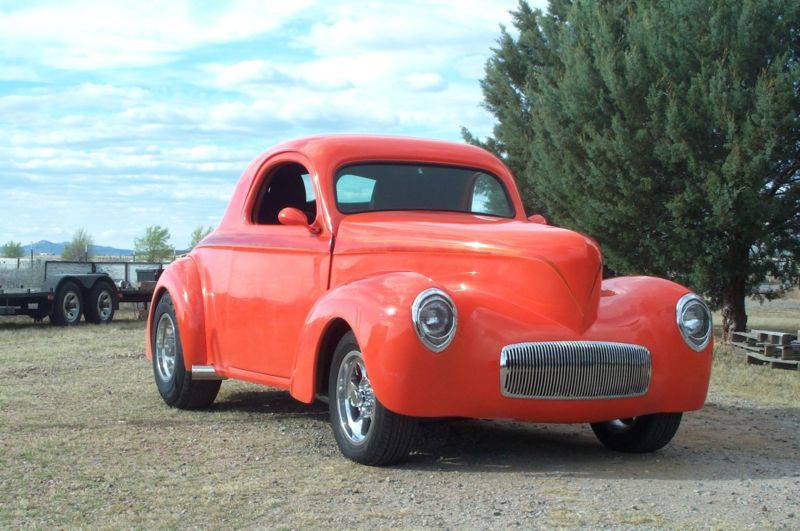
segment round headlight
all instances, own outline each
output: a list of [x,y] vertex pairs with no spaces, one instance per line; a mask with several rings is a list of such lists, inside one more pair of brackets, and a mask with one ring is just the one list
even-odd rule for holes
[[454,337],[457,325],[457,313],[454,303],[446,293],[436,288],[431,288],[423,291],[417,296],[412,306],[412,319],[415,332],[426,347],[434,352],[440,352],[448,346]]
[[686,294],[678,301],[676,310],[677,322],[681,334],[688,345],[695,351],[700,351],[706,347],[710,340],[712,332],[712,324],[711,313],[701,298],[694,294]]

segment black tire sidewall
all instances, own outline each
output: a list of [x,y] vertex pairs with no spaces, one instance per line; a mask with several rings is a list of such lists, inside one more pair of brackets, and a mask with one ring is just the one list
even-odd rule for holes
[[629,429],[622,431],[616,431],[607,423],[595,423],[591,425],[596,436],[607,448],[617,451],[628,453],[649,453],[660,449],[667,445],[674,436],[680,424],[682,415],[678,413],[664,413],[641,416],[637,418],[635,422]]
[[[164,294],[159,301],[154,314],[151,336],[151,346],[153,355],[152,365],[155,383],[162,398],[167,405],[174,406],[180,397],[182,388],[185,384],[187,375],[184,364],[182,346],[178,324],[172,303],[168,294]],[[157,363],[156,340],[158,324],[161,318],[165,313],[170,316],[175,326],[176,348],[176,357],[174,370],[170,379],[166,381],[162,379],[159,373]]]
[[[53,303],[51,314],[51,320],[56,324],[62,326],[75,326],[79,323],[84,311],[84,302],[80,287],[74,281],[64,281],[58,288]],[[70,291],[74,292],[77,296],[79,303],[79,309],[76,320],[68,321],[63,309],[63,300],[66,295]]]
[[[113,320],[115,312],[113,299],[115,295],[115,291],[109,283],[104,281],[98,281],[92,288],[89,295],[89,300],[85,311],[87,319],[96,324],[104,324],[109,323]],[[111,312],[106,320],[102,319],[98,306],[99,297],[104,292],[108,292],[111,298]]]

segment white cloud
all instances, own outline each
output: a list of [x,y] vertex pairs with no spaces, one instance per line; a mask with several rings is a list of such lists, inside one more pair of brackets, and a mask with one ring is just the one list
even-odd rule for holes
[[[321,65],[314,62],[287,64],[278,64],[264,60],[247,60],[229,64],[212,63],[206,65],[202,68],[214,76],[209,85],[220,88],[237,90],[243,92],[256,93],[266,86],[292,87],[297,85],[320,90],[340,90],[352,87],[352,84],[343,77],[341,72],[327,72],[321,71]],[[210,83],[204,79],[203,83]]]
[[[99,84],[87,82],[76,86],[63,88],[58,90],[37,88],[27,93],[0,96],[0,112],[8,117],[12,115],[29,114],[36,118],[42,118],[46,111],[56,110],[59,114],[71,109],[81,109],[81,112],[116,108],[121,109],[144,100],[148,95],[148,91],[136,86],[126,87],[115,86],[111,84]],[[73,115],[69,120],[78,121]]]
[[21,9],[0,11],[0,44],[6,55],[25,57],[42,64],[56,67],[86,70],[111,67],[153,65],[171,60],[180,52],[205,44],[238,41],[278,28],[287,20],[308,7],[310,1],[268,2],[253,0],[237,0],[207,4],[192,3],[187,0],[120,2],[97,2],[89,0],[74,0],[50,4],[26,6]]
[[271,84],[276,83],[285,84],[292,81],[292,77],[264,60],[247,60],[228,65],[220,64],[210,64],[206,66],[207,70],[215,75],[215,80],[218,86],[227,88],[253,84]]
[[410,90],[423,92],[430,91],[440,91],[446,89],[448,84],[440,74],[434,73],[414,73],[407,75],[404,79],[406,82],[407,86]]
[[374,1],[357,2],[334,2],[328,5],[325,12],[327,20],[315,23],[308,35],[298,37],[298,43],[312,47],[318,55],[342,55],[358,50],[390,50],[414,48],[423,49],[430,46],[454,45],[470,47],[473,43],[497,36],[498,22],[506,22],[510,19],[508,11],[518,5],[515,0],[496,1],[474,0],[442,0],[434,2],[423,0],[410,0],[403,3]]
[[[86,226],[98,242],[128,248],[149,224],[169,226],[175,245],[185,244],[193,227],[218,221],[243,168],[260,152],[276,142],[303,135],[330,132],[372,132],[457,139],[460,124],[480,135],[489,133],[494,119],[479,106],[482,96],[478,83],[487,56],[517,0],[457,0],[393,2],[284,2],[244,1],[201,3],[185,0],[99,3],[79,0],[58,3],[26,3],[0,7],[0,80],[11,80],[0,87],[0,213],[0,232],[15,239],[54,239]],[[25,206],[31,204],[45,205],[40,213]]]

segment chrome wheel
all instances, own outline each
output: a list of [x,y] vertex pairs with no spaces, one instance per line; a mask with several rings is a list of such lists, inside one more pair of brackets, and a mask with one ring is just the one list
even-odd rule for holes
[[346,437],[352,444],[357,445],[363,444],[369,433],[375,408],[375,397],[361,353],[357,349],[347,353],[342,361],[337,375],[336,398],[339,421]]
[[165,382],[169,381],[172,377],[175,369],[177,350],[177,341],[175,325],[172,318],[168,313],[163,313],[157,323],[156,336],[156,346],[155,351],[157,372],[160,379]]
[[112,295],[110,291],[104,290],[99,295],[97,301],[97,314],[101,321],[105,321],[109,320],[110,316],[112,315],[113,309]]
[[636,416],[631,418],[621,419],[616,419],[608,422],[607,425],[610,430],[617,433],[621,433],[625,432],[629,430],[635,425],[636,421]]
[[71,291],[65,293],[63,298],[62,305],[63,314],[66,321],[69,323],[76,321],[80,316],[81,311],[80,304],[80,299],[78,293]]

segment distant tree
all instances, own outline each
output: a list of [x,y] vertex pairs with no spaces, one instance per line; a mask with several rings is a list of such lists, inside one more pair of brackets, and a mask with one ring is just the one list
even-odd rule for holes
[[197,226],[193,231],[191,235],[190,248],[194,248],[198,245],[200,241],[213,231],[213,228],[209,226],[210,227]]
[[61,256],[63,260],[85,262],[89,261],[91,248],[93,245],[93,238],[85,229],[81,228],[75,232],[71,241],[65,246]]
[[174,248],[169,244],[170,234],[168,229],[157,225],[147,227],[144,237],[135,239],[135,253],[138,259],[145,261],[155,262],[168,260],[173,256]]
[[0,248],[0,254],[5,257],[10,258],[19,258],[23,256],[22,246],[20,242],[9,241]]
[[497,119],[493,137],[481,143],[464,130],[466,140],[483,145],[504,157],[520,179],[528,207],[541,205],[556,223],[586,232],[602,243],[607,264],[618,272],[662,275],[689,285],[722,310],[724,335],[746,327],[745,301],[767,277],[791,286],[800,276],[800,4],[795,0],[753,0],[746,2],[675,0],[667,2],[551,0],[546,14],[521,1],[513,15],[514,33],[503,29],[482,81],[486,107]]

